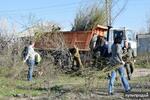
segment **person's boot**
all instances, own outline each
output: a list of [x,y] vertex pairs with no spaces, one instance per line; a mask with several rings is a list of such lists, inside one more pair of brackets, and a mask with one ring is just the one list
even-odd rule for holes
[[131,74],[128,74],[128,80],[131,80]]
[[126,90],[125,93],[130,93],[132,89],[132,87],[129,88],[131,89]]
[[108,92],[109,97],[110,96],[115,94],[112,92]]

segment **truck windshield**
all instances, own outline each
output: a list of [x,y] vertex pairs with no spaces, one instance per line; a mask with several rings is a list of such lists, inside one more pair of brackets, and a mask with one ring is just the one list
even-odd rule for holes
[[124,32],[125,31],[119,30],[115,30],[113,31],[114,35],[114,38],[119,37],[123,40],[127,39],[126,38]]

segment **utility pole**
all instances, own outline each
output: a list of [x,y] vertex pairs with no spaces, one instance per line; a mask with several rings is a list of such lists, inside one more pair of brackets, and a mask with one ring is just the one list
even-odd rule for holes
[[107,42],[109,39],[110,29],[112,28],[111,24],[112,26],[111,14],[111,10],[112,0],[105,0],[105,4],[106,18],[106,24],[108,28],[107,35]]
[[111,17],[111,10],[112,0],[105,0],[105,6],[106,12],[106,16],[107,20],[106,18],[106,24],[107,26],[111,26],[112,22]]

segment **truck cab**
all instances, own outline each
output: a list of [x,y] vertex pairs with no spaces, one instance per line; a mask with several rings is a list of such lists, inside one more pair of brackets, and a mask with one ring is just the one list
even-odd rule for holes
[[136,57],[137,55],[137,46],[136,37],[136,33],[129,29],[123,28],[112,28],[108,31],[110,32],[107,32],[107,36],[106,34],[108,45],[108,52],[111,53],[111,47],[114,41],[114,38],[117,37],[121,37],[122,41],[122,45],[121,43],[122,47],[124,47],[124,42],[126,41],[130,43],[131,45],[131,47],[134,51]]

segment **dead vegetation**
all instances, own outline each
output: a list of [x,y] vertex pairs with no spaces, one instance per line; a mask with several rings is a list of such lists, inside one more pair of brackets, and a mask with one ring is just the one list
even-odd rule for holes
[[[12,92],[14,92],[13,97],[17,95],[22,91],[21,93],[27,92],[24,94],[28,94],[28,92],[37,91],[41,93],[40,96],[44,94],[44,98],[50,98],[56,100],[62,100],[60,99],[68,100],[72,99],[73,100],[91,100],[91,99],[95,100],[102,97],[92,92],[95,91],[105,90],[101,93],[105,95],[107,94],[106,88],[103,89],[99,87],[105,87],[106,83],[106,80],[104,81],[105,77],[106,79],[106,74],[102,71],[98,71],[93,68],[92,65],[85,65],[88,67],[83,70],[78,70],[80,71],[70,73],[66,75],[65,73],[71,70],[72,65],[71,60],[72,60],[68,49],[66,45],[65,44],[62,33],[59,30],[61,29],[56,25],[54,25],[50,23],[44,24],[40,23],[34,28],[33,32],[35,32],[36,33],[34,38],[28,37],[30,38],[15,38],[12,36],[10,36],[6,38],[6,36],[1,36],[0,39],[0,67],[4,67],[0,70],[0,76],[8,79],[3,82],[2,84],[0,81],[1,86],[5,86],[3,91],[4,91],[6,87],[13,88]],[[33,39],[37,42],[36,46],[38,47],[37,51],[42,55],[42,61],[39,65],[35,67],[34,76],[34,81],[30,83],[26,83],[26,78],[28,69],[25,63],[24,64],[21,58],[21,53],[24,47],[31,39]],[[103,65],[103,62],[98,62],[97,68],[99,69],[99,65]],[[52,47],[56,49],[48,49]],[[45,33],[45,29],[46,27],[47,31]],[[10,92],[8,96],[12,95]],[[88,26],[89,28],[93,26]],[[20,91],[16,92],[15,90]],[[35,95],[38,96],[38,93]],[[42,92],[40,91],[44,91],[44,93]],[[32,96],[32,92],[30,95]],[[99,80],[102,79],[102,81]],[[102,66],[105,67],[107,66]]]
[[88,7],[84,6],[83,8],[80,8],[76,15],[75,20],[74,18],[74,23],[72,25],[72,31],[84,31],[91,30],[99,24],[100,25],[104,25],[106,20],[106,15],[104,11],[104,7],[99,5],[99,3],[98,3],[94,2],[96,3],[86,6]]

